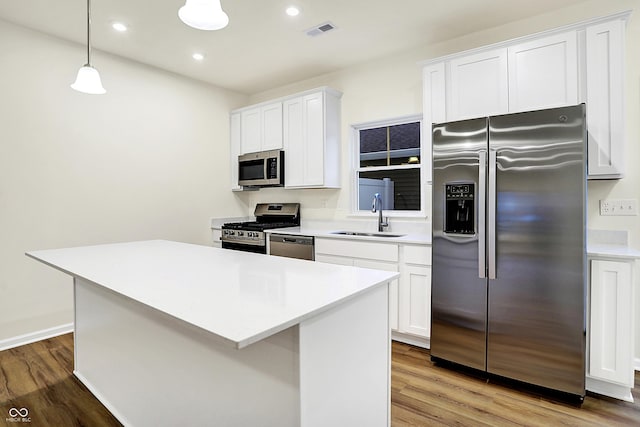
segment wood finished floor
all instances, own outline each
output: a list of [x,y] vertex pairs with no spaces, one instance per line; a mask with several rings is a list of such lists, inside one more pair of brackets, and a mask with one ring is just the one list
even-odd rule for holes
[[[640,426],[640,375],[636,372],[634,394],[635,404],[588,394],[581,408],[557,402],[525,390],[516,390],[466,374],[434,365],[429,361],[429,351],[400,343],[394,342],[392,352],[392,427],[417,426],[557,426]],[[71,333],[24,346],[0,352],[0,425],[14,426],[23,425],[52,427],[85,426],[89,427],[116,426],[121,425],[107,410],[73,375],[73,339]],[[31,422],[27,424],[7,421],[9,410],[15,408],[28,408]]]

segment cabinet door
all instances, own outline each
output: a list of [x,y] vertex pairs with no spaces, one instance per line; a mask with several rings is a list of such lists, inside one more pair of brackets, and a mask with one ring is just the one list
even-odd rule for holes
[[260,151],[261,149],[261,116],[260,107],[247,110],[241,112],[241,146],[240,154],[243,154]]
[[624,67],[624,21],[617,20],[588,27],[586,33],[587,128],[588,132],[588,172],[590,178],[614,178],[621,177],[624,172]]
[[445,62],[435,64],[423,67],[423,113],[422,136],[422,154],[427,158],[421,162],[425,170],[427,181],[432,182],[432,124],[446,122],[445,79]]
[[261,107],[261,134],[262,132],[261,150],[269,150],[282,149],[283,145],[283,128],[282,105],[281,101],[265,106]]
[[325,162],[325,131],[323,93],[316,93],[285,101],[284,106],[284,141],[286,173],[285,182],[286,187],[320,187],[324,185]]
[[[394,279],[390,284],[389,289],[389,318],[390,328],[393,330],[399,330],[399,320],[398,316],[399,310],[399,296],[398,279]],[[375,261],[360,259],[354,259],[354,266],[358,267],[389,271],[398,271],[398,263],[390,263]]]
[[555,35],[508,47],[509,112],[524,111],[578,104],[578,71],[577,48],[577,34],[575,30],[565,33]]
[[589,376],[634,387],[633,355],[633,325],[631,269],[630,263],[601,260],[592,260],[591,263],[589,360]]
[[222,246],[221,238],[222,234],[221,229],[212,229],[212,243],[213,247],[221,248]]
[[507,60],[507,50],[503,48],[453,59],[448,63],[449,73],[446,90],[447,94],[446,110],[447,114],[447,121],[505,113],[508,112],[509,103],[508,95]]
[[352,258],[355,257],[372,260],[393,262],[397,263],[399,258],[398,255],[398,245],[394,243],[357,240],[322,238],[315,238],[315,253],[328,254]]
[[241,149],[241,113],[233,113],[230,117],[230,186],[233,191],[242,190],[242,187],[238,185],[238,159]]
[[400,332],[408,333],[428,338],[430,337],[430,321],[431,315],[430,311],[431,303],[431,268],[424,266],[404,265],[401,271],[401,276],[399,298],[400,323],[399,328]]
[[324,183],[325,159],[325,143],[324,120],[323,95],[322,92],[303,96],[303,122],[305,157],[304,172],[304,184],[308,186],[322,186]]
[[305,155],[306,155],[303,124],[303,97],[288,100],[283,103],[283,121],[284,125],[283,144],[285,155],[285,186],[288,187],[304,186],[305,162]]
[[353,266],[354,262],[352,258],[345,257],[332,255],[315,253],[315,262],[321,262],[331,264],[344,265],[349,266]]

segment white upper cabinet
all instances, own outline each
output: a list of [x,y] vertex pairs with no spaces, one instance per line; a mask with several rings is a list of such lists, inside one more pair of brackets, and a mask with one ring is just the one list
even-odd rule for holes
[[[629,11],[547,32],[451,55],[426,62],[423,69],[423,120],[425,148],[431,154],[431,124],[436,123],[499,114],[534,110],[586,103],[588,142],[588,179],[622,178],[624,170],[625,125],[624,120],[624,30]],[[431,172],[429,167],[426,173],[430,180]],[[442,110],[446,112],[445,117],[441,117]]]
[[278,102],[245,110],[241,112],[241,154],[282,148],[283,140],[282,115],[282,102]]
[[230,115],[230,177],[231,181],[230,183],[232,191],[237,191],[242,190],[242,186],[238,185],[238,156],[240,155],[241,135],[241,113],[234,113]]
[[[432,151],[432,124],[446,122],[445,78],[445,66],[444,61],[427,66],[423,67],[423,96],[422,149],[423,153],[427,153],[427,157],[430,158]],[[428,182],[432,182],[432,167],[431,160],[422,164],[426,171],[426,178]]]
[[284,115],[283,119],[284,127],[285,175],[285,188],[338,188],[340,184],[340,145],[339,141],[340,105],[340,94],[332,90],[325,89],[320,91],[306,94],[285,100],[283,104]]
[[621,178],[624,173],[624,67],[624,31],[625,23],[622,19],[591,26],[586,29],[586,95],[588,134],[589,172],[591,178]]
[[447,102],[447,121],[470,118],[487,115],[508,113],[509,103],[508,92],[509,88],[507,74],[507,49],[497,49],[452,59],[448,63],[449,73],[446,86]]
[[237,183],[237,159],[238,155],[254,152],[283,149],[285,162],[285,188],[338,188],[340,184],[340,105],[341,93],[328,87],[323,87],[232,111],[230,115],[230,134],[231,190],[243,190]]
[[571,31],[518,44],[508,47],[508,94],[509,112],[516,112],[578,104],[578,65],[577,36],[576,31]]

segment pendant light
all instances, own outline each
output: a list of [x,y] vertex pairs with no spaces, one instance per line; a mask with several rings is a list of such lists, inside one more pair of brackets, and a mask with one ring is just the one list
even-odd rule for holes
[[180,8],[178,12],[179,18],[186,24],[191,27],[202,30],[217,30],[226,27],[229,21],[228,15],[223,11],[219,0],[186,0],[185,5]]
[[97,70],[91,66],[91,59],[90,24],[90,0],[87,0],[87,63],[79,69],[75,82],[70,86],[75,90],[89,94],[103,94],[107,92],[103,87],[101,81],[100,76]]

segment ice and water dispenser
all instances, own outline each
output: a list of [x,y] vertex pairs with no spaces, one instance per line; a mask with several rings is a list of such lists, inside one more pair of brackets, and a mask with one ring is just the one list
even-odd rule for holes
[[475,234],[475,184],[470,182],[468,183],[449,183],[445,184],[445,217],[444,232],[452,234]]

